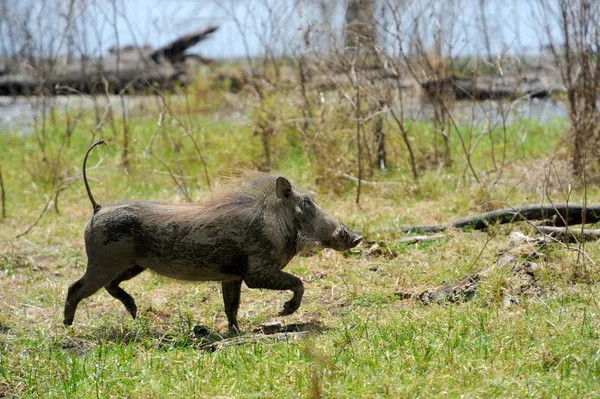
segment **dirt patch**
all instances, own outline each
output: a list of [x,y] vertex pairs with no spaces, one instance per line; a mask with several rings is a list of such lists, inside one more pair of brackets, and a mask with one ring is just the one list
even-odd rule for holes
[[78,355],[82,355],[88,352],[96,347],[98,345],[94,342],[89,340],[78,338],[67,337],[59,344],[60,348],[64,350],[73,352]]
[[26,391],[25,386],[21,384],[15,387],[13,387],[6,381],[0,381],[0,398],[17,398],[21,397],[21,394]]
[[310,332],[320,332],[326,330],[322,322],[316,320],[303,323],[297,323],[285,325],[279,321],[267,323],[262,324],[259,328],[252,331],[253,333],[258,334],[270,335],[280,333]]

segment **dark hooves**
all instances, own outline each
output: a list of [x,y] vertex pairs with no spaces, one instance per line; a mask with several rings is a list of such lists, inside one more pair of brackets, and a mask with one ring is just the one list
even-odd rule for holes
[[285,316],[293,314],[299,307],[299,305],[294,304],[290,301],[289,301],[285,303],[284,306],[283,310],[279,313],[279,316]]

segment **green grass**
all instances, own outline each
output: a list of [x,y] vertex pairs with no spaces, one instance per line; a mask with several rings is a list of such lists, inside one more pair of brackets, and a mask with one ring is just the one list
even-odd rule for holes
[[34,326],[9,332],[4,338],[1,370],[11,387],[25,397],[106,397],[123,396],[146,397],[179,397],[223,395],[237,397],[310,397],[315,391],[315,383],[326,397],[377,397],[459,395],[478,396],[595,397],[598,393],[598,374],[600,367],[597,339],[598,318],[595,313],[594,298],[599,293],[595,290],[587,293],[559,295],[554,300],[533,301],[524,308],[503,309],[477,302],[449,307],[425,307],[386,300],[353,301],[327,321],[327,329],[299,341],[256,343],[226,347],[215,352],[198,349],[191,338],[174,340],[155,332],[159,329],[145,315],[136,323],[106,315],[103,321],[92,321],[66,332],[59,326]]
[[[456,132],[450,136],[454,165],[440,169],[424,161],[433,148],[434,132],[428,122],[417,122],[410,132],[421,167],[419,181],[412,180],[402,137],[390,132],[388,146],[391,171],[367,177],[385,183],[362,189],[360,207],[355,204],[356,187],[350,182],[321,175],[323,163],[349,165],[355,148],[344,121],[332,119],[331,142],[308,143],[298,130],[285,125],[272,138],[273,167],[289,175],[302,187],[318,190],[318,201],[343,221],[372,238],[385,242],[396,257],[341,254],[328,250],[294,258],[286,270],[306,280],[306,295],[300,311],[286,318],[276,316],[291,293],[243,289],[240,311],[241,343],[209,351],[207,345],[228,337],[218,283],[186,283],[146,273],[122,285],[136,299],[141,317],[132,321],[121,304],[103,291],[80,303],[73,328],[64,328],[61,323],[66,288],[85,271],[82,231],[92,211],[80,179],[59,195],[58,213],[52,205],[32,232],[19,239],[13,238],[35,221],[56,184],[80,175],[82,158],[95,125],[91,111],[83,116],[67,143],[63,144],[64,116],[48,126],[42,154],[39,136],[0,131],[0,159],[7,196],[7,219],[0,222],[0,380],[0,397],[48,398],[289,397],[597,397],[600,393],[598,270],[588,261],[584,279],[574,279],[578,252],[557,243],[544,250],[535,275],[545,294],[506,307],[499,296],[509,275],[498,272],[482,283],[475,300],[462,304],[426,306],[394,295],[398,290],[426,288],[459,279],[495,261],[507,244],[510,231],[533,232],[526,224],[492,227],[492,233],[450,231],[446,239],[414,245],[398,244],[391,230],[404,224],[434,224],[505,206],[553,200],[562,201],[570,194],[563,145],[565,126],[563,120],[541,125],[524,121],[493,132],[496,161],[506,133],[506,166],[501,174],[493,168],[491,139],[481,139],[471,159],[480,176],[479,184],[465,172],[460,140]],[[260,136],[254,135],[257,110],[243,101],[241,118],[212,118],[211,113],[227,101],[216,92],[214,102],[201,109],[195,96],[189,114],[184,107],[177,108],[185,127],[167,116],[159,126],[154,110],[129,120],[130,144],[129,170],[122,168],[122,121],[116,120],[117,137],[107,125],[95,136],[106,138],[109,147],[96,147],[88,162],[90,183],[98,203],[130,198],[186,201],[165,167],[184,176],[189,195],[196,201],[210,197],[200,157],[187,133],[191,133],[201,148],[213,187],[219,187],[235,170],[254,167],[264,162]],[[254,330],[273,319],[288,324],[319,324],[322,328],[290,340],[258,339]],[[286,117],[296,112],[285,97],[272,99]],[[468,146],[472,146],[479,130],[460,127]],[[572,183],[571,201],[582,202],[583,186]],[[596,243],[586,244],[585,251],[594,262],[600,255]],[[316,153],[317,144],[332,149],[337,139],[343,151]],[[587,199],[598,198],[598,186],[587,185]],[[209,336],[194,335],[195,325],[207,327]],[[151,142],[154,155],[144,151]]]

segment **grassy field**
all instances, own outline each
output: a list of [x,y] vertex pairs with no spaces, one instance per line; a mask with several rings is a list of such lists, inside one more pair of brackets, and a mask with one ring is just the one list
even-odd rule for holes
[[[303,305],[292,317],[276,317],[290,293],[243,288],[240,310],[241,337],[229,336],[218,283],[186,283],[146,273],[122,285],[137,301],[140,316],[134,322],[120,303],[103,291],[80,303],[73,327],[62,327],[62,311],[67,287],[82,275],[86,261],[83,245],[83,228],[93,213],[80,178],[82,158],[94,134],[107,140],[109,148],[97,147],[88,164],[93,193],[100,204],[128,198],[186,201],[184,190],[194,201],[209,198],[207,172],[214,190],[239,169],[253,168],[262,161],[262,143],[254,131],[259,117],[247,100],[235,104],[224,95],[204,109],[181,106],[170,119],[151,109],[133,114],[126,122],[129,135],[128,168],[123,168],[123,119],[97,129],[92,110],[83,114],[72,131],[66,128],[75,121],[60,111],[48,121],[45,130],[26,135],[15,132],[0,132],[0,163],[5,184],[7,217],[0,224],[0,397],[82,398],[105,397],[163,398],[200,397],[246,398],[463,397],[594,397],[600,396],[599,292],[596,243],[581,247],[571,244],[551,243],[538,257],[535,278],[542,290],[541,296],[524,296],[510,305],[503,298],[510,275],[499,269],[482,281],[473,301],[433,306],[395,295],[400,290],[419,290],[457,280],[494,262],[507,246],[511,231],[533,234],[533,228],[525,223],[491,227],[487,232],[452,231],[437,241],[411,245],[398,243],[394,229],[401,225],[438,223],[509,205],[557,201],[594,202],[599,193],[597,185],[573,181],[569,174],[564,139],[566,124],[561,120],[542,125],[523,121],[478,143],[471,160],[479,173],[479,183],[466,172],[458,135],[451,137],[455,164],[444,169],[427,165],[434,129],[426,122],[417,122],[410,131],[421,168],[418,182],[411,179],[405,148],[399,135],[389,134],[388,153],[391,169],[368,177],[381,183],[374,187],[363,187],[359,206],[355,204],[356,188],[350,181],[320,176],[322,156],[314,153],[294,127],[283,127],[272,139],[272,167],[290,176],[298,185],[318,192],[317,201],[369,240],[378,241],[384,250],[367,256],[369,241],[356,254],[324,250],[294,258],[286,270],[301,277],[307,286]],[[256,332],[264,323],[275,321],[310,332],[266,336]],[[352,142],[339,139],[340,150],[329,163],[352,164]],[[506,163],[501,173],[493,170],[506,137]],[[46,203],[49,207],[37,225],[21,238],[14,238],[35,221]],[[475,144],[476,137],[467,125],[463,134],[469,149]],[[184,176],[178,188],[169,172]],[[215,109],[227,108],[231,114],[216,116]],[[283,104],[281,113],[290,112],[290,104]],[[56,205],[52,194],[62,188]]]

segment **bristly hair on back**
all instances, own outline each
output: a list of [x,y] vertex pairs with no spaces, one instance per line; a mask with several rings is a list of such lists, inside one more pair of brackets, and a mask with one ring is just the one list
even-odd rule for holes
[[[204,202],[192,204],[174,204],[165,215],[157,216],[165,222],[165,219],[182,223],[206,223],[215,218],[226,216],[233,218],[248,218],[252,219],[262,210],[275,205],[278,200],[276,196],[276,181],[278,177],[285,177],[281,174],[272,174],[254,171],[244,171],[236,177],[230,179],[224,186],[214,193],[212,199]],[[291,179],[286,177],[290,182],[296,191],[295,186]]]
[[[266,198],[275,195],[276,181],[278,177],[283,176],[282,174],[272,174],[255,171],[244,171],[239,175],[229,179],[221,189],[214,194],[214,199],[208,202],[228,200],[246,200],[251,202],[262,201]],[[286,177],[290,182],[292,180]]]
[[[223,188],[214,193],[212,199],[199,205],[205,209],[210,209],[214,207],[220,207],[225,204],[233,206],[252,207],[266,205],[272,200],[276,200],[276,181],[278,177],[286,177],[279,173],[273,174],[255,171],[243,171],[236,177],[232,178],[225,184]],[[296,189],[292,179],[286,178],[292,183],[292,187]]]

